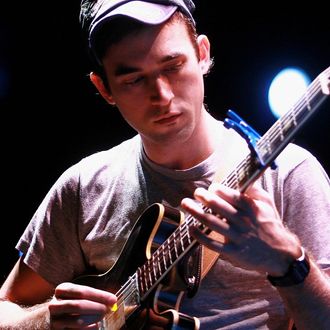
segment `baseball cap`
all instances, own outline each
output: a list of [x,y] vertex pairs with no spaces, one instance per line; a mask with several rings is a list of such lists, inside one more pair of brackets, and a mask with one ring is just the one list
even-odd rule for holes
[[88,36],[88,47],[92,50],[95,43],[97,33],[103,25],[115,17],[124,16],[131,18],[146,24],[155,25],[163,23],[171,17],[176,10],[180,10],[184,14],[195,24],[192,14],[195,8],[195,6],[192,0],[111,0],[81,0],[80,21],[83,28],[86,32]]

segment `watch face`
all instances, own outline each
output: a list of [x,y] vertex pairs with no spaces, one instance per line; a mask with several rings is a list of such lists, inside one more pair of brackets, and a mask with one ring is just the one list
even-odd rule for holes
[[288,272],[283,276],[279,277],[275,277],[268,275],[267,278],[273,286],[289,286],[301,283],[303,282],[309,273],[310,267],[309,259],[307,255],[302,248],[302,253],[303,251],[302,257],[293,261],[289,267]]

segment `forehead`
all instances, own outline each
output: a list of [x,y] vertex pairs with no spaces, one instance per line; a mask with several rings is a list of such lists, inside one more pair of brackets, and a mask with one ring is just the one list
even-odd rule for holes
[[110,45],[107,50],[103,62],[104,64],[114,62],[133,61],[133,62],[153,60],[155,57],[173,53],[184,53],[193,51],[193,48],[185,23],[179,20],[170,20],[172,21],[156,26],[146,25],[140,28],[136,31],[132,31],[120,40],[120,41]]

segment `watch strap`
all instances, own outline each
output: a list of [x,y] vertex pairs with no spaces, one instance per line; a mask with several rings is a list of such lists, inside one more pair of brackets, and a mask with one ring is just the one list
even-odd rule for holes
[[267,278],[273,286],[283,287],[295,285],[303,282],[309,273],[310,269],[310,265],[309,258],[303,247],[301,247],[302,255],[291,263],[288,270],[285,275],[279,277],[268,275]]

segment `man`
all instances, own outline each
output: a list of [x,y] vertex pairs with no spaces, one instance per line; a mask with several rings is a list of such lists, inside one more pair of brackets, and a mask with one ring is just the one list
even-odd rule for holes
[[[22,255],[0,290],[0,326],[5,329],[31,329],[98,328],[102,324],[110,329],[122,327],[122,301],[126,288],[109,292],[95,287],[80,276],[94,270],[98,274],[108,274],[110,288],[117,269],[129,267],[144,249],[126,249],[138,224],[142,226],[136,239],[145,235],[144,229],[157,221],[143,214],[152,205],[162,205],[187,212],[219,236],[203,234],[202,226],[192,225],[187,230],[199,241],[221,255],[198,283],[201,272],[193,265],[202,261],[198,245],[182,259],[188,281],[185,297],[178,299],[180,315],[174,313],[172,322],[180,327],[179,317],[193,327],[205,329],[287,329],[291,318],[299,329],[325,329],[330,327],[330,282],[324,271],[330,263],[329,231],[330,199],[329,179],[316,159],[306,151],[292,144],[278,157],[276,170],[268,170],[243,193],[229,185],[221,185],[217,179],[219,173],[227,174],[249,151],[244,140],[232,130],[228,130],[208,113],[203,103],[204,93],[203,78],[212,66],[209,41],[205,35],[196,35],[192,13],[195,5],[189,0],[137,1],[82,1],[81,18],[83,29],[87,33],[88,47],[95,67],[89,78],[108,103],[116,106],[125,119],[138,133],[135,137],[109,150],[91,155],[67,170],[56,182],[40,205],[17,245]],[[147,327],[165,327],[162,320],[150,321],[153,311],[129,319],[132,329],[144,321]],[[138,276],[150,275],[140,285],[141,293],[164,266],[161,262],[153,269],[139,267]],[[141,302],[134,295],[131,309]],[[175,249],[179,249],[185,238],[181,236]],[[94,277],[95,282],[108,278],[103,275]]]

